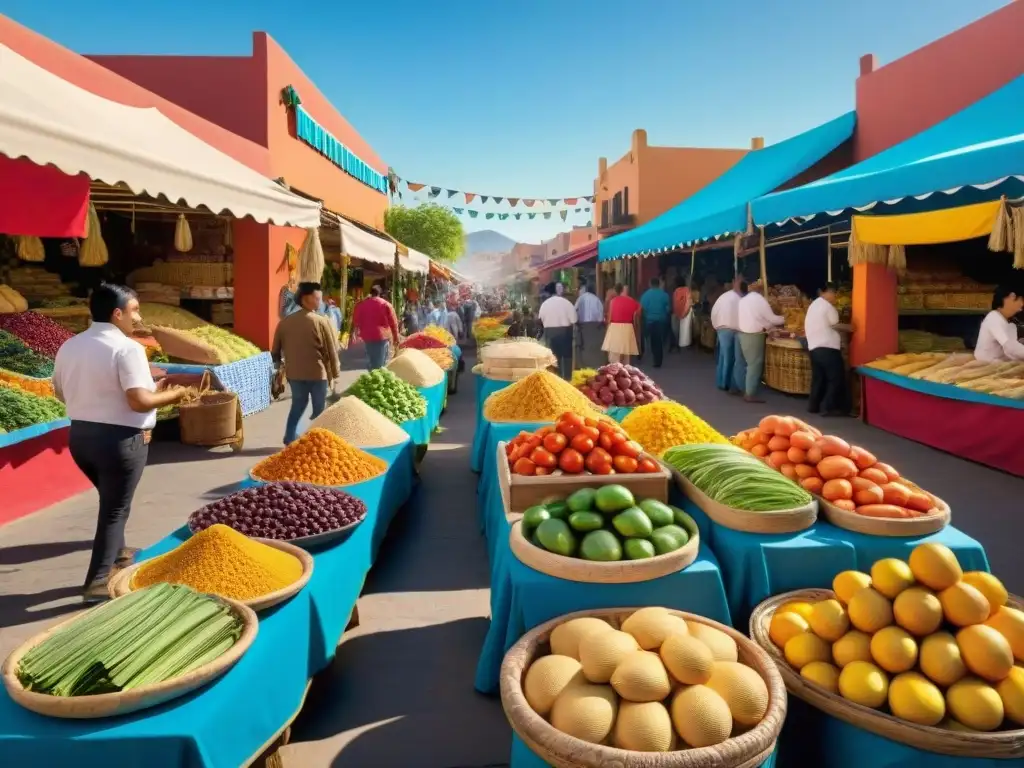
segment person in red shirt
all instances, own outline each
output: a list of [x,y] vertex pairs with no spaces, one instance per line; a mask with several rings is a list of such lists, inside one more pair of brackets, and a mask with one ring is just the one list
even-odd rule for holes
[[621,283],[615,286],[616,296],[609,302],[609,322],[603,345],[602,350],[608,353],[610,362],[629,362],[629,358],[639,354],[634,327],[634,320],[641,307],[637,301],[628,295],[628,289]]
[[362,339],[366,347],[370,371],[386,366],[390,356],[389,344],[392,340],[397,349],[399,341],[397,318],[393,308],[382,296],[382,289],[377,284],[371,288],[371,295],[357,304],[354,309],[352,323],[355,334]]

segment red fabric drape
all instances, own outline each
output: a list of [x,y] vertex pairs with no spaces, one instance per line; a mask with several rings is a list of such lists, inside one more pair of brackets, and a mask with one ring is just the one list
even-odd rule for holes
[[866,416],[868,423],[886,431],[1024,478],[1024,451],[1020,446],[1020,436],[1024,431],[1024,410],[942,398],[906,389],[865,375],[862,380]]
[[88,210],[90,179],[82,174],[71,176],[51,166],[41,166],[24,159],[13,160],[0,155],[0,229],[0,233],[12,235],[30,235],[40,237],[81,237],[85,236],[86,218]]

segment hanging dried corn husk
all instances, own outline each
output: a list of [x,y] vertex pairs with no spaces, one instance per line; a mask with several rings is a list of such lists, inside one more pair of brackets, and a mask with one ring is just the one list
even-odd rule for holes
[[80,245],[79,252],[79,265],[87,267],[97,267],[105,265],[109,260],[108,249],[103,239],[99,219],[94,207],[90,202],[87,218],[87,235]]
[[1013,263],[1013,267],[1017,269],[1024,269],[1024,205],[1019,205],[1012,208],[1012,234],[1013,246],[1012,250],[1014,255]]
[[319,283],[322,279],[325,266],[325,258],[320,241],[318,228],[308,228],[306,237],[298,256],[298,274],[299,282],[306,282]]
[[43,244],[39,237],[31,236],[17,236],[17,254],[19,259],[26,262],[43,262],[45,259],[45,252]]
[[187,253],[193,248],[193,240],[191,230],[187,220],[183,214],[179,214],[175,227],[174,240],[174,246],[177,251],[181,253]]
[[988,242],[988,249],[995,252],[1013,251],[1013,230],[1012,213],[1004,195],[1000,200],[1000,204]]
[[887,265],[889,269],[902,273],[906,271],[906,255],[905,246],[901,245],[890,245],[888,248]]
[[850,237],[848,247],[848,261],[850,266],[871,263],[888,266],[889,257],[888,248],[882,245],[862,243],[856,238],[856,226],[854,221],[851,227]]

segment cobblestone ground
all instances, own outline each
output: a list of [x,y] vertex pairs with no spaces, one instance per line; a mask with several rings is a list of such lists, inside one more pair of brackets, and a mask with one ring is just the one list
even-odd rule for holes
[[[489,606],[487,561],[476,520],[475,477],[468,468],[473,426],[473,380],[464,376],[422,467],[423,482],[411,504],[396,517],[359,602],[361,626],[346,637],[334,665],[316,680],[283,754],[286,766],[366,768],[480,768],[507,764],[510,734],[498,701],[473,692],[474,665],[486,631]],[[94,529],[95,494],[90,492],[0,528],[0,649],[2,653],[75,606]],[[886,434],[849,419],[838,421],[811,417],[820,428],[836,431],[891,461],[951,504],[956,525],[985,544],[993,567],[1013,593],[1024,594],[1024,572],[1010,531],[1016,529],[1024,481]],[[190,510],[230,490],[253,463],[279,447],[288,403],[279,403],[246,420],[246,449],[238,455],[219,449],[210,451],[156,442],[128,526],[129,541],[146,547],[180,525]],[[670,396],[687,404],[722,432],[730,433],[749,427],[770,412],[802,413],[806,401],[768,393],[765,405],[748,405],[715,390],[710,355],[689,351],[671,355],[656,378]]]

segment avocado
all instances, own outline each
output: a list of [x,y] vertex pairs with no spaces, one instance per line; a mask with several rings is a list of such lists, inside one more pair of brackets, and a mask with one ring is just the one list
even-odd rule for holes
[[593,510],[596,491],[592,488],[583,488],[576,491],[566,499],[566,504],[571,512],[587,511]]
[[625,556],[630,560],[647,559],[655,556],[656,552],[652,543],[648,539],[634,538],[628,538],[624,543]]
[[669,553],[677,550],[687,544],[689,540],[689,534],[683,529],[675,525],[667,525],[655,529],[650,536],[650,540],[654,546],[656,552],[660,555]]
[[610,514],[617,513],[635,505],[635,500],[632,493],[626,487],[616,484],[602,486],[596,492],[594,503],[599,511]]
[[616,530],[624,537],[634,537],[645,538],[650,536],[654,528],[650,519],[639,507],[631,506],[618,514],[613,518],[612,523]]
[[646,499],[638,503],[638,505],[650,519],[654,527],[658,527],[675,523],[673,509],[667,505],[655,499]]
[[536,531],[537,538],[546,550],[561,555],[570,557],[575,554],[577,542],[566,521],[552,518],[544,521],[539,525]]
[[622,546],[614,534],[606,530],[596,530],[588,533],[583,538],[580,549],[580,556],[585,560],[605,562],[621,560],[623,555]]
[[696,523],[690,515],[678,507],[671,506],[675,525],[679,526],[687,530],[696,530]]
[[530,543],[539,548],[546,549],[537,537],[536,529],[529,534],[528,541],[529,539]]
[[522,519],[522,523],[525,534],[528,534],[534,530],[545,520],[551,519],[553,517],[545,507],[537,505],[529,508],[524,511]]
[[569,517],[568,521],[571,528],[577,531],[584,532],[594,531],[603,527],[604,523],[604,519],[600,514],[589,511],[573,512]]
[[544,503],[543,507],[545,508],[552,518],[565,520],[569,516],[570,510],[565,501],[559,499]]

